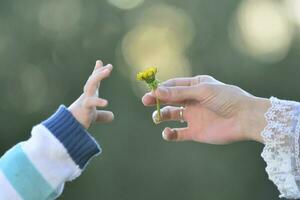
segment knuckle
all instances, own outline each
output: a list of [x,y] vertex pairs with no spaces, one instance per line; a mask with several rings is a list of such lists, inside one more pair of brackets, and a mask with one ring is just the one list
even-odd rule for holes
[[209,94],[215,91],[216,87],[216,86],[217,85],[208,83],[204,83],[200,85],[199,86],[198,88],[200,93],[205,93]]
[[168,81],[168,85],[172,86],[175,85],[176,82],[174,78],[173,78]]
[[98,78],[102,76],[102,71],[97,71],[99,72],[95,72],[95,73],[93,76],[94,81],[96,79],[100,79]]
[[100,74],[97,74],[94,80],[94,84],[97,84],[101,81],[106,77],[106,75],[102,73],[98,73]]
[[163,88],[163,90],[161,90],[160,95],[161,96],[171,98],[172,96],[172,90],[174,89],[167,88]]
[[198,79],[198,82],[209,82],[215,80],[212,76],[208,75],[199,75],[195,77]]
[[174,83],[174,79],[170,79],[168,80],[161,84],[161,85],[166,86],[172,86]]
[[186,140],[185,139],[183,134],[177,134],[176,137],[176,141],[178,142]]
[[94,75],[90,77],[89,81],[89,85],[94,85],[97,81],[97,76],[95,75],[94,77]]
[[171,96],[169,97],[174,98],[178,96],[180,92],[179,91],[177,88],[172,88],[174,89],[168,89],[167,92],[168,96]]
[[200,83],[200,79],[199,75],[194,77],[191,79],[190,87],[191,86],[196,85]]
[[93,75],[95,76],[96,74],[96,76],[102,73],[103,70],[107,68],[103,67],[101,68],[99,68],[94,71]]
[[166,106],[163,110],[163,117],[166,119],[170,119],[171,117],[171,107],[170,106]]

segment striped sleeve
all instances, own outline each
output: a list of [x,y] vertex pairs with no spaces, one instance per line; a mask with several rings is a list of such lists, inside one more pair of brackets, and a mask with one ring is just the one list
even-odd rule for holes
[[65,182],[70,181],[78,177],[84,169],[91,158],[99,154],[101,150],[98,144],[92,137],[71,114],[65,106],[60,106],[56,113],[52,115],[49,119],[36,126],[32,130],[32,135],[30,139],[24,142],[18,144],[6,152],[0,159],[0,200],[45,200],[56,199],[62,192]]

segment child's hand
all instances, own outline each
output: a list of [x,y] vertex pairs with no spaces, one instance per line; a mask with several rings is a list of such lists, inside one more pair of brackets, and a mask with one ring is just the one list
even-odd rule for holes
[[113,68],[111,64],[104,66],[102,62],[98,60],[96,64],[93,72],[87,81],[84,87],[84,91],[82,95],[68,108],[73,115],[86,129],[90,126],[92,122],[108,122],[112,121],[114,117],[113,113],[109,111],[97,110],[97,107],[104,107],[108,104],[107,100],[98,97],[98,91],[101,81],[109,76]]

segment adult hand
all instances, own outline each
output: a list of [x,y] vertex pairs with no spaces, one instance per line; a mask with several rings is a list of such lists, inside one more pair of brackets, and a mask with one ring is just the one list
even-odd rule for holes
[[[187,127],[183,128],[165,128],[163,132],[163,137],[165,140],[178,141],[192,140],[194,141],[215,144],[224,144],[241,140],[254,140],[262,142],[262,138],[260,133],[266,125],[264,114],[270,106],[270,100],[256,97],[236,86],[225,84],[207,75],[200,75],[200,76],[185,78],[177,78],[168,80],[159,85],[158,89],[154,92],[148,93],[143,96],[142,101],[146,106],[151,106],[155,105],[157,95],[161,102],[167,106],[161,109],[162,121],[178,121],[183,120],[187,122]],[[157,123],[157,112],[153,112],[153,120]],[[179,106],[184,106],[181,116]]]

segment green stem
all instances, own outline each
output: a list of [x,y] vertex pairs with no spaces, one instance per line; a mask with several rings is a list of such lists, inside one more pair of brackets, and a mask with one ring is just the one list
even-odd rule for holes
[[158,97],[156,97],[156,104],[158,116],[158,120],[161,121],[161,117],[160,106],[160,101]]

